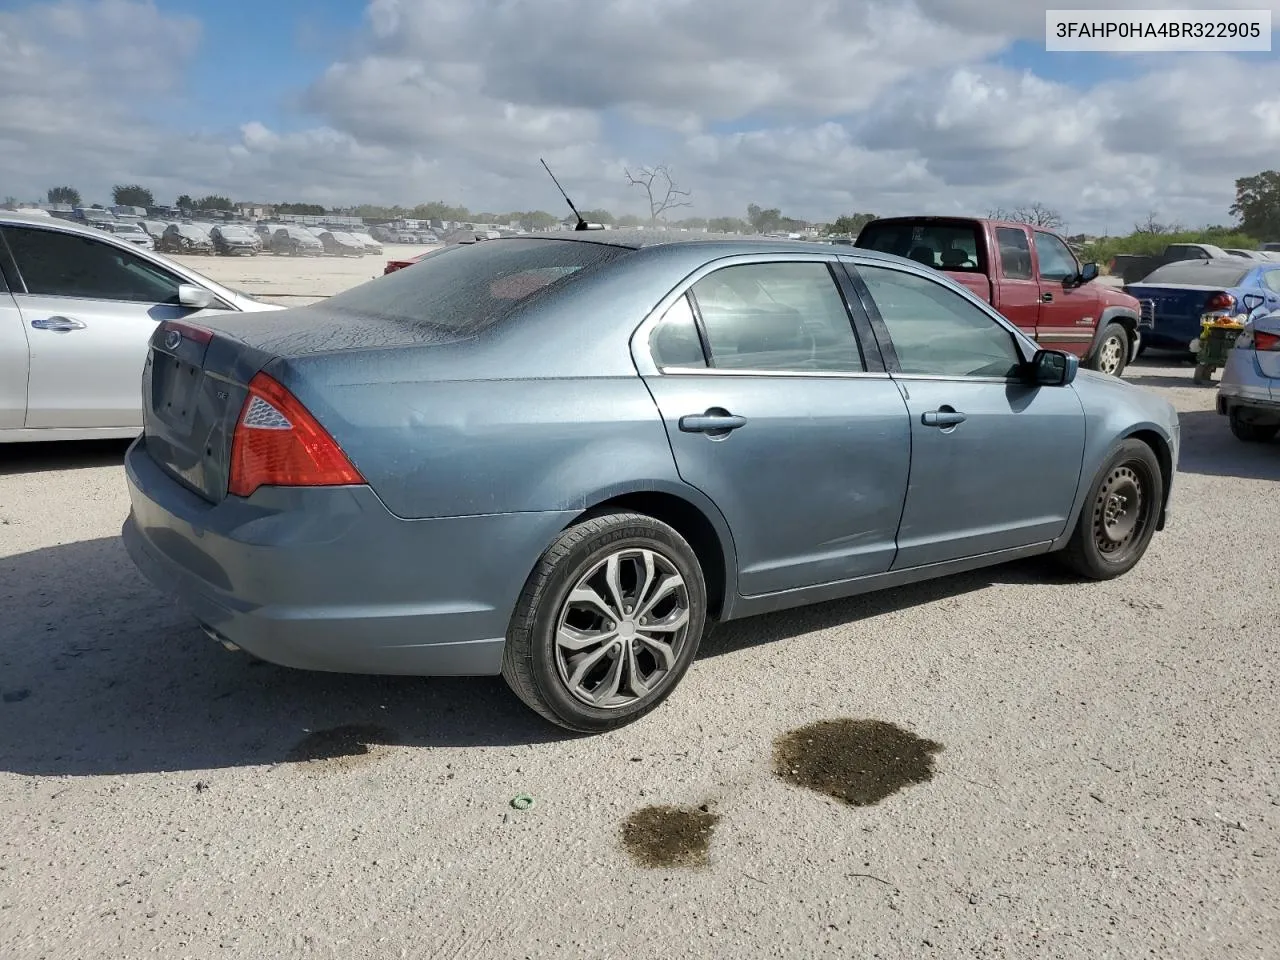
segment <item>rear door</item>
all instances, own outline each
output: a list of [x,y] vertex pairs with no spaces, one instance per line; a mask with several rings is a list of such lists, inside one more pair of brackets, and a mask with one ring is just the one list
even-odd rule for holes
[[861,281],[877,333],[886,341],[885,362],[903,392],[910,412],[912,449],[910,481],[897,540],[896,570],[964,558],[1051,541],[1065,530],[1080,478],[1085,438],[1084,411],[1072,387],[1029,386],[1020,380],[1016,370],[1023,356],[1013,333],[1001,321],[957,291],[925,275],[882,263],[864,262],[849,266]]
[[1063,350],[1082,358],[1092,344],[1100,312],[1098,296],[1093,284],[1071,285],[1066,282],[1078,276],[1080,271],[1078,261],[1063,241],[1053,234],[1038,230],[1033,232],[1041,303],[1036,338],[1045,348]]
[[9,225],[0,230],[11,254],[22,286],[14,296],[31,350],[25,425],[30,428],[142,427],[141,378],[151,335],[160,321],[190,314],[190,309],[178,306],[178,277],[120,247],[76,234],[33,227]]
[[714,501],[731,528],[738,559],[739,591],[754,596],[885,572],[892,563],[909,467],[910,429],[902,396],[885,372],[864,316],[859,337],[847,306],[848,280],[828,259],[796,256],[789,258],[736,258],[702,270],[636,348],[638,364],[663,417],[680,476]]
[[1035,275],[1028,230],[1022,227],[998,226],[993,229],[996,252],[996,262],[993,266],[993,286],[996,292],[995,305],[1000,312],[1030,337],[1035,338],[1038,333],[1041,305],[1040,285]]
[[25,425],[29,360],[29,347],[20,312],[6,282],[4,266],[6,261],[0,248],[0,430],[21,428]]

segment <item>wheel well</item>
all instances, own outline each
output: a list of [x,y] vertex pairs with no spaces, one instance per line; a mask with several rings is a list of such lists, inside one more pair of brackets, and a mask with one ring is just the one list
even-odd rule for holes
[[1130,438],[1138,440],[1149,446],[1155,454],[1160,467],[1163,482],[1164,498],[1156,528],[1160,531],[1164,528],[1173,470],[1172,455],[1168,445],[1164,438],[1156,432],[1151,430],[1140,430],[1130,435]]
[[690,544],[701,567],[706,584],[709,617],[718,618],[723,609],[726,590],[726,561],[719,537],[713,525],[698,507],[675,495],[662,492],[648,491],[622,495],[597,504],[574,520],[569,526],[574,526],[588,519],[602,514],[624,510],[648,515],[671,526]]

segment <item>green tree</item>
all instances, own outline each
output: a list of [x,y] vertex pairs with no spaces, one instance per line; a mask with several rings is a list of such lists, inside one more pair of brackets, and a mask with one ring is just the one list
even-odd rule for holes
[[285,203],[274,205],[277,213],[295,215],[320,216],[327,212],[322,205],[301,203]]
[[582,211],[583,218],[590,223],[598,223],[608,225],[616,225],[616,218],[612,213],[604,209],[594,209]]
[[708,230],[717,233],[747,233],[752,229],[751,225],[740,218],[732,217],[718,217],[708,220]]
[[544,231],[550,228],[557,222],[557,218],[552,214],[541,210],[536,210],[510,214],[511,220],[523,229],[529,231]]
[[3,203],[0,206],[5,209],[16,210],[18,207],[18,201],[16,197],[12,196],[6,196]]
[[229,198],[219,195],[208,195],[195,202],[195,208],[202,211],[213,211],[230,212],[234,210],[234,204]]
[[708,222],[706,218],[696,217],[692,217],[678,221],[674,226],[690,229],[702,229],[707,228]]
[[853,213],[839,216],[829,226],[826,231],[829,234],[836,234],[856,236],[866,224],[873,220],[877,219],[877,215],[870,213]]
[[617,218],[615,225],[619,227],[630,227],[632,228],[641,226],[645,221],[641,218],[635,215],[627,214]]
[[137,184],[115,185],[112,191],[113,203],[117,205],[147,208],[154,206],[154,197],[151,190]]
[[1240,219],[1242,231],[1266,240],[1280,238],[1280,172],[1268,170],[1250,177],[1235,180],[1236,199],[1228,211]]
[[59,203],[71,205],[73,207],[82,205],[82,200],[80,192],[75,188],[71,186],[57,186],[47,190],[47,201],[52,204]]
[[773,232],[779,229],[780,225],[784,218],[779,208],[764,209],[754,203],[747,206],[747,220],[755,231],[762,234]]
[[468,209],[463,206],[454,206],[441,201],[432,201],[416,205],[411,212],[411,217],[419,219],[434,219],[456,221],[471,221],[475,219]]
[[184,194],[179,196],[175,202],[175,206],[181,210],[192,210],[195,206],[195,201],[188,195]]

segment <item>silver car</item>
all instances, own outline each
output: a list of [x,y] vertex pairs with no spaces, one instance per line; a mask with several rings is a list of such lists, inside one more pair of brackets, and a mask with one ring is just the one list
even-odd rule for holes
[[103,225],[104,230],[145,250],[153,250],[155,246],[154,240],[146,230],[137,222],[120,221],[120,222]]
[[201,319],[219,312],[251,312],[281,310],[225,287],[185,267],[104,230],[82,227],[58,219],[40,220],[0,211],[0,442],[132,437],[142,432],[143,417],[139,383],[148,353],[147,344],[160,323]]
[[1263,442],[1273,439],[1280,431],[1280,312],[1273,312],[1250,320],[1244,327],[1227,357],[1218,388],[1216,412],[1227,417],[1234,437],[1247,442]]
[[[1078,369],[1077,357],[1040,347],[964,286],[914,262],[866,250],[785,241],[703,240],[665,242],[653,233],[584,231],[452,245],[322,302],[267,317],[216,317],[203,329],[163,328],[155,334],[143,383],[147,428],[125,457],[132,512],[122,530],[131,557],[152,581],[182,598],[211,637],[282,665],[332,671],[425,675],[502,674],[522,700],[547,719],[576,731],[605,731],[640,718],[670,694],[695,657],[706,623],[833,599],[1053,551],[1076,576],[1104,581],[1132,570],[1164,523],[1181,442],[1177,413],[1163,398],[1112,377]],[[1036,618],[1032,610],[1000,628],[1022,630]]]

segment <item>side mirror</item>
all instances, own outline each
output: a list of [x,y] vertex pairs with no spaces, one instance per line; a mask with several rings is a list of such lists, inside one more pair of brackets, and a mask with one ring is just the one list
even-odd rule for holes
[[204,309],[213,305],[215,301],[214,295],[205,288],[189,283],[179,284],[178,297],[180,305],[195,309]]
[[1096,279],[1099,274],[1099,269],[1097,263],[1091,262],[1082,265],[1078,279],[1079,284],[1088,283]]
[[1054,350],[1038,350],[1027,366],[1028,381],[1039,386],[1065,386],[1074,381],[1079,368],[1079,358],[1064,351]]

